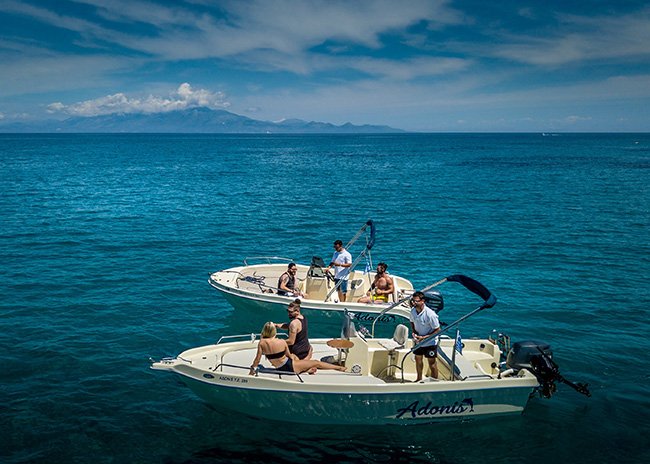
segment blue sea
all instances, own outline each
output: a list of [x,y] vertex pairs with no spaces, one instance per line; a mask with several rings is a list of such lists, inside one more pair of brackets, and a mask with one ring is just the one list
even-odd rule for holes
[[[406,462],[459,463],[489,462],[564,463],[650,462],[649,286],[650,270],[650,134],[411,134],[389,135],[0,135],[0,346],[2,350],[0,436],[1,463],[227,463]],[[368,218],[378,225],[373,257],[421,288],[449,274],[463,273],[484,283],[499,299],[497,305],[461,324],[463,337],[486,336],[495,328],[518,340],[536,339],[550,343],[565,378],[589,384],[593,395],[590,399],[561,384],[552,400],[533,398],[524,415],[458,424],[352,427],[301,426],[246,417],[208,407],[172,375],[148,369],[150,360],[216,341],[222,335],[258,332],[267,317],[241,316],[207,283],[208,273],[241,264],[246,256],[279,255],[307,263],[314,255],[330,257],[332,240],[349,239]],[[472,299],[456,308],[446,307],[440,316],[449,323],[474,307]],[[310,326],[312,336],[329,336]]]

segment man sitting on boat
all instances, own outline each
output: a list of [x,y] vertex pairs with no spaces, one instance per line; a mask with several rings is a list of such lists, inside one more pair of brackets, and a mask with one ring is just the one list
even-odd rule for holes
[[274,323],[275,329],[283,329],[289,331],[288,338],[286,342],[294,359],[303,360],[307,360],[311,359],[313,349],[308,340],[308,325],[306,317],[301,314],[301,301],[297,299],[288,305],[287,311],[291,322],[280,324]]
[[287,270],[280,277],[278,281],[278,286],[277,294],[283,296],[289,296],[306,297],[306,295],[301,292],[297,289],[296,275],[297,271],[297,265],[293,262],[289,264]]
[[437,314],[431,309],[425,305],[425,297],[424,292],[418,291],[412,295],[411,302],[412,309],[410,319],[414,342],[416,344],[433,337],[433,341],[426,346],[421,347],[414,350],[417,377],[416,382],[422,380],[423,366],[423,357],[427,358],[428,364],[433,378],[438,378],[438,370],[436,362],[437,352],[437,340],[435,336],[440,330],[440,324]]
[[365,296],[358,299],[358,303],[388,303],[390,294],[391,296],[394,291],[394,286],[393,279],[386,273],[387,269],[387,264],[380,262],[377,267],[376,274],[370,290]]
[[345,367],[339,366],[316,360],[297,360],[291,356],[288,345],[284,340],[276,338],[277,331],[276,328],[277,324],[268,321],[264,326],[261,332],[261,339],[258,345],[256,357],[250,367],[250,375],[254,375],[255,371],[261,360],[263,354],[278,371],[298,373],[308,372],[312,374],[318,369],[328,369],[332,370],[345,371]]

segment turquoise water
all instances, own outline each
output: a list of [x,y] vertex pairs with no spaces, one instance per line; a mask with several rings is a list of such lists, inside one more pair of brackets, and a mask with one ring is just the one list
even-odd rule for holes
[[[29,462],[403,462],[641,462],[650,460],[647,437],[650,433],[648,279],[650,275],[650,134],[564,134],[550,138],[535,134],[315,136],[0,135],[0,346],[3,352],[0,460],[10,463]],[[224,334],[257,332],[266,318],[240,317],[207,282],[208,272],[240,264],[244,256],[282,255],[306,262],[314,255],[329,256],[334,238],[348,239],[370,217],[378,224],[374,259],[388,262],[391,271],[423,286],[451,273],[464,273],[481,281],[499,297],[498,305],[463,324],[463,336],[484,336],[494,328],[508,332],[514,339],[538,339],[550,342],[563,374],[570,380],[588,382],[594,395],[588,399],[561,385],[553,400],[534,399],[523,416],[478,423],[413,427],[309,427],[263,421],[213,410],[199,400],[174,377],[149,370],[149,356],[158,358],[212,342]],[[474,305],[469,304],[441,316],[449,322]]]

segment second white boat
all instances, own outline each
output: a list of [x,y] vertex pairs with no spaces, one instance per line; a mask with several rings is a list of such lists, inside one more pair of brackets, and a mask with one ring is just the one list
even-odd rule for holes
[[[359,303],[358,300],[369,292],[376,273],[370,270],[355,270],[356,265],[363,260],[367,267],[373,268],[370,253],[375,241],[375,224],[369,219],[345,247],[351,246],[362,236],[366,236],[366,244],[353,262],[348,280],[347,300],[343,302],[339,300],[334,280],[325,270],[325,264],[321,258],[315,256],[309,266],[297,263],[296,280],[300,291],[308,296],[301,298],[301,311],[311,320],[315,320],[314,326],[325,327],[340,326],[342,315],[346,309],[353,313],[356,322],[363,324],[372,324],[376,321],[379,333],[390,335],[396,322],[408,322],[410,307],[404,302],[414,291],[413,283],[402,277],[391,274],[394,289],[387,302]],[[212,273],[209,278],[209,284],[220,292],[231,305],[240,312],[246,312],[256,320],[266,320],[286,317],[286,307],[295,297],[278,294],[278,281],[281,275],[287,271],[287,264],[293,260],[279,257],[254,257],[244,259],[244,265],[230,268]],[[432,291],[427,294],[427,305],[433,309],[439,309],[442,304],[442,298],[438,292]],[[255,260],[267,261],[262,264],[251,264]],[[390,314],[384,311],[387,307],[391,307]]]
[[[553,395],[556,381],[565,382],[582,393],[589,395],[586,385],[570,383],[560,375],[548,345],[532,341],[516,343],[509,347],[509,337],[477,339],[441,338],[438,350],[438,378],[416,381],[416,367],[411,353],[417,348],[408,337],[408,327],[398,325],[392,338],[373,338],[357,333],[347,312],[340,339],[312,339],[313,357],[345,366],[346,372],[320,370],[315,374],[287,372],[273,368],[259,366],[252,372],[251,363],[257,354],[258,338],[256,334],[223,338],[215,344],[188,350],[173,358],[165,358],[152,364],[153,369],[174,373],[200,397],[217,409],[229,414],[310,424],[417,424],[454,420],[464,421],[504,414],[520,414],[536,391],[546,398]],[[485,300],[478,308],[448,325],[441,333],[448,332],[473,315],[496,304],[496,299],[483,285],[465,276],[453,275],[434,283],[458,282]]]

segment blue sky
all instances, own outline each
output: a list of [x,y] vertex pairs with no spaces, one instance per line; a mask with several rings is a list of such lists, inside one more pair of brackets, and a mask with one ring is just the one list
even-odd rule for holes
[[152,113],[196,106],[220,108],[264,121],[297,118],[335,123],[380,124],[417,131],[650,131],[650,3],[639,1],[472,0],[336,1],[254,0],[250,1],[168,0],[0,0],[0,123],[124,112]]

